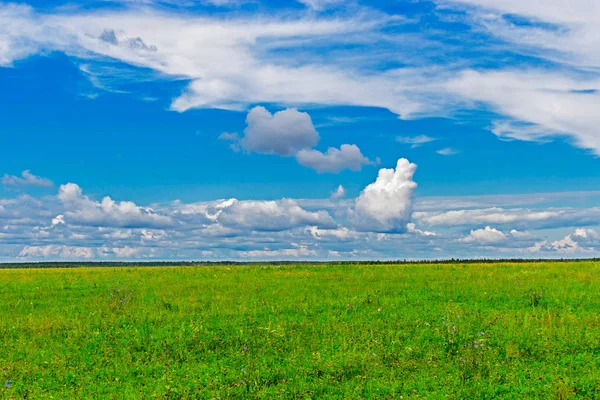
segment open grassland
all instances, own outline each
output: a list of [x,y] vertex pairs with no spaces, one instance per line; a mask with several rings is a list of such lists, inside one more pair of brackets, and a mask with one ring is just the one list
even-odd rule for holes
[[351,265],[218,267],[37,269],[0,270],[0,398],[107,399],[178,398],[361,398],[562,399],[577,398],[600,399],[600,262],[571,262],[561,263],[349,266]]

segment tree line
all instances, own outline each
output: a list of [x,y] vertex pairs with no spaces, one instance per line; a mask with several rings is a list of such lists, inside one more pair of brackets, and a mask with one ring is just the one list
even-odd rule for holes
[[161,261],[129,262],[125,261],[109,262],[93,261],[95,262],[64,262],[60,261],[52,262],[33,262],[11,263],[0,263],[0,269],[29,268],[83,268],[87,267],[110,268],[135,267],[179,267],[228,266],[275,266],[283,265],[287,266],[298,265],[401,265],[428,264],[463,264],[486,263],[517,263],[548,262],[594,261],[599,262],[600,258],[582,259],[524,259],[520,258],[512,259],[494,259],[490,258],[472,259],[453,259],[433,260],[383,260],[361,261],[254,261],[250,262],[236,261]]

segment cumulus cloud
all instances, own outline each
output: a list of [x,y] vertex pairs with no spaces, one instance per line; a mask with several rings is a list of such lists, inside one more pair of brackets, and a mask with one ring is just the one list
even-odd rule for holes
[[300,207],[296,201],[286,199],[278,201],[241,201],[233,199],[223,202],[215,207],[219,210],[215,213],[215,220],[222,225],[228,227],[243,228],[262,231],[278,231],[301,226],[313,225],[325,228],[336,226],[330,215],[325,211],[309,212]]
[[473,242],[483,244],[493,244],[506,241],[507,237],[504,233],[496,229],[489,226],[487,226],[483,229],[471,230],[470,234],[459,241],[468,243]]
[[282,249],[273,250],[267,249],[261,250],[241,251],[239,255],[245,258],[258,259],[281,259],[292,258],[313,257],[317,255],[316,251],[308,248],[305,246],[297,246],[296,248]]
[[[501,223],[479,224],[472,221],[482,210],[475,209],[475,214],[458,214],[457,218],[472,222],[443,226],[435,232],[422,228],[427,225],[422,218],[414,218],[414,222],[406,222],[406,214],[401,207],[391,214],[382,214],[369,208],[369,219],[357,221],[360,200],[255,200],[249,201],[232,199],[198,203],[171,202],[150,207],[137,206],[143,215],[150,208],[153,214],[169,218],[171,225],[159,227],[139,223],[139,217],[122,216],[112,207],[102,208],[102,203],[88,198],[85,205],[78,204],[86,197],[79,185],[64,185],[58,196],[47,196],[40,199],[24,196],[13,199],[0,199],[0,260],[25,260],[144,259],[222,259],[238,260],[259,259],[325,259],[329,258],[374,259],[410,259],[464,257],[563,257],[567,254],[574,257],[600,256],[600,240],[596,226],[600,226],[599,211],[593,208],[569,209],[521,209],[495,208],[495,213],[512,213]],[[391,177],[376,180],[378,191],[364,190],[362,200],[369,199],[393,207],[408,198],[406,194],[399,196],[393,189],[408,183],[408,192],[414,188],[408,175],[398,180],[392,176],[415,169],[407,162],[390,172]],[[562,230],[526,231],[535,227],[542,213],[552,213],[554,227],[571,226],[582,221],[596,222],[595,227],[575,226],[574,232],[565,237]],[[444,207],[466,203],[486,203],[470,197],[466,200],[438,201],[439,210],[429,209],[430,216],[445,214]],[[72,219],[75,211],[89,213],[88,207],[101,217]],[[128,218],[136,223],[124,223]],[[465,225],[469,230],[465,237]]]
[[53,220],[53,224],[56,225],[61,223],[81,225],[116,227],[133,227],[137,228],[148,227],[152,227],[159,228],[171,226],[174,221],[169,217],[155,213],[153,209],[149,208],[139,207],[135,203],[127,201],[116,202],[109,197],[104,197],[101,202],[97,202],[84,195],[81,188],[77,184],[71,183],[60,186],[57,197],[63,204],[66,210],[63,215],[59,215]]
[[314,226],[308,228],[307,231],[316,239],[330,239],[332,238],[336,240],[350,240],[358,238],[360,236],[358,232],[352,230],[345,227],[341,227],[334,229],[321,229],[318,227]]
[[299,151],[296,155],[298,162],[302,165],[313,169],[320,173],[338,173],[345,169],[349,169],[355,171],[359,171],[363,165],[373,164],[369,159],[364,156],[358,146],[351,144],[342,144],[339,150],[330,146],[325,154],[315,149],[304,149]]
[[296,154],[299,150],[312,147],[316,145],[320,139],[309,114],[304,112],[300,112],[296,109],[287,109],[272,114],[263,107],[254,107],[248,114],[246,119],[247,127],[244,132],[244,135],[239,142],[243,149],[247,151],[288,156]]
[[395,169],[380,169],[376,181],[365,188],[356,200],[353,218],[354,222],[359,229],[383,232],[402,232],[406,230],[406,225],[411,218],[413,194],[417,186],[413,179],[417,166],[404,159],[399,159]]
[[592,229],[578,228],[572,233],[561,239],[549,242],[546,241],[540,244],[543,249],[550,251],[554,251],[568,253],[579,253],[577,252],[587,253],[600,250],[600,236],[596,231]]
[[220,140],[232,141],[231,147],[235,151],[243,149],[249,152],[254,152],[284,156],[295,156],[299,164],[313,169],[320,173],[338,173],[346,169],[358,171],[366,164],[374,164],[364,156],[358,146],[354,144],[344,144],[338,149],[330,146],[325,154],[312,148],[321,140],[309,114],[293,108],[280,111],[273,114],[263,107],[257,106],[249,111],[246,120],[247,126],[241,139],[236,133],[223,133],[219,136]]
[[21,177],[5,174],[2,179],[2,183],[4,186],[16,188],[21,187],[36,187],[49,188],[54,186],[54,183],[49,179],[37,176],[31,173],[30,170],[26,170],[21,173]]
[[67,245],[49,245],[33,246],[25,245],[17,256],[24,260],[33,260],[37,259],[75,261],[80,260],[89,260],[99,258],[126,259],[135,259],[144,256],[152,255],[153,249],[136,248],[126,247],[117,247],[111,248],[104,246],[98,248]]
[[39,258],[62,259],[92,259],[96,254],[94,250],[88,247],[80,247],[60,245],[48,245],[44,246],[24,246],[19,255],[20,258]]
[[305,210],[295,200],[287,199],[269,201],[228,199],[211,202],[188,204],[175,204],[174,217],[189,224],[194,223],[204,226],[216,224],[227,229],[262,231],[281,231],[299,227],[314,226],[325,228],[335,227],[335,222],[326,210],[318,210],[313,212]]

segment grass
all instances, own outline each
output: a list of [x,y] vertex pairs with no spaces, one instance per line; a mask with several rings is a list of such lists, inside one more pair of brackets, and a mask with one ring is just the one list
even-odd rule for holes
[[322,398],[541,399],[600,398],[600,262],[570,262],[564,263],[374,266],[323,265],[311,266],[35,269],[0,270],[0,385],[0,398],[108,399],[179,398]]

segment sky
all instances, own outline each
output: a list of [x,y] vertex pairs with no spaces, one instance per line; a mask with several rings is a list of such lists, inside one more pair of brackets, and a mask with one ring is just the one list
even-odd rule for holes
[[0,3],[0,262],[72,260],[406,260],[462,258],[600,258],[600,3],[589,0],[386,0],[376,1],[316,0],[155,0],[97,1],[34,0]]

